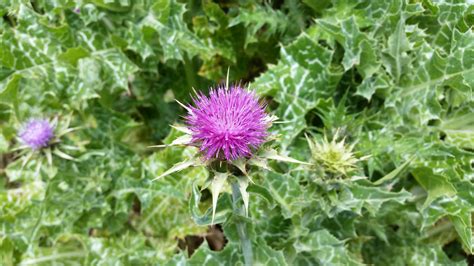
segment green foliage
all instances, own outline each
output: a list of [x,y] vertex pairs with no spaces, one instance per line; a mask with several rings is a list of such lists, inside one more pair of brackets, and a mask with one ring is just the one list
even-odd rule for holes
[[[0,260],[3,265],[244,265],[244,255],[238,236],[243,227],[251,246],[255,265],[465,265],[472,261],[474,196],[474,31],[474,7],[470,1],[342,0],[266,1],[152,0],[26,1],[0,1]],[[276,137],[244,170],[249,178],[224,177],[237,182],[240,197],[232,205],[232,190],[194,159],[197,149],[174,144],[187,143],[180,130],[168,126],[179,122],[186,111],[173,100],[188,103],[194,90],[206,92],[208,87],[224,82],[228,69],[231,81],[246,83],[265,99],[268,111],[280,118],[270,129]],[[26,150],[16,136],[19,129],[32,116],[58,121],[55,144],[38,151]],[[223,250],[217,250],[209,238],[209,224],[220,224],[226,240]],[[324,147],[332,143],[348,156],[324,157]],[[204,240],[201,245],[182,245],[190,235]],[[165,150],[151,145],[170,145]],[[236,203],[246,207],[236,212]],[[260,158],[276,159],[267,164]]]

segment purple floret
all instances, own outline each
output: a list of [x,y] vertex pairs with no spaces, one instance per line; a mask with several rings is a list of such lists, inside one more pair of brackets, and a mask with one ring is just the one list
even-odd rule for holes
[[265,111],[265,107],[260,103],[255,93],[244,89],[239,86],[233,86],[227,90],[222,87],[215,89],[211,89],[208,97],[200,93],[194,100],[194,106],[189,106],[189,113],[186,117],[187,124],[192,132],[192,142],[198,146],[207,159],[215,158],[222,159],[224,158],[229,161],[244,157],[251,157],[253,149],[257,149],[265,140],[268,134],[267,131],[269,125]]
[[28,146],[33,149],[39,149],[47,146],[49,142],[54,136],[53,128],[47,120],[33,119],[28,122],[24,127],[19,134],[20,139]]

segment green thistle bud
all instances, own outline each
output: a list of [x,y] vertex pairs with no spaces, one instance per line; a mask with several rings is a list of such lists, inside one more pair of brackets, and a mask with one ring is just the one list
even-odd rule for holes
[[312,140],[307,136],[308,145],[309,145],[314,163],[320,170],[328,176],[337,178],[342,177],[346,177],[358,169],[357,164],[358,162],[366,159],[368,157],[357,158],[353,152],[354,144],[348,146],[345,142],[345,138],[339,141],[338,142],[339,133],[338,129],[330,142],[325,134],[325,137],[321,140],[316,139]]

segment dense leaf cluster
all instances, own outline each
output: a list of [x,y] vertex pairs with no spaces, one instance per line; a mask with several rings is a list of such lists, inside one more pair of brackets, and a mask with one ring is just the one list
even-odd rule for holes
[[[252,244],[255,262],[264,265],[424,265],[473,263],[474,159],[474,6],[472,1],[450,0],[443,1],[293,0],[265,1],[237,0],[220,1],[200,0],[56,0],[0,1],[0,215],[0,261],[2,265],[231,265],[244,261],[234,221],[245,221]],[[197,151],[193,147],[146,148],[151,145],[170,143],[182,134],[168,125],[178,122],[185,111],[174,100],[189,102],[193,88],[202,91],[223,81],[229,68],[230,79],[247,84],[266,100],[269,111],[281,120],[270,129],[277,138],[271,145],[282,154],[311,164],[298,166],[277,162],[257,164],[246,170],[254,183],[246,184],[250,197],[249,216],[234,213],[228,186],[218,200],[215,222],[220,224],[225,237],[219,248],[211,241],[212,201],[210,188],[202,189],[209,173],[204,167],[189,168],[156,181],[150,181],[178,163],[194,157]],[[59,121],[57,141],[47,149],[32,151],[21,149],[17,131],[32,117]],[[186,241],[191,235],[205,240],[201,245],[193,245]]]

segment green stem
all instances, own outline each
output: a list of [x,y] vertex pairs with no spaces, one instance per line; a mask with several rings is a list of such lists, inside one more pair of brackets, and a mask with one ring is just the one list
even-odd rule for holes
[[[240,239],[245,265],[249,266],[253,265],[253,255],[251,241],[248,236],[247,228],[245,222],[239,219],[236,223],[237,231]],[[241,197],[239,188],[239,184],[236,182],[232,182],[232,194],[233,206],[234,212],[240,215],[243,215],[243,211],[242,208],[237,206],[238,199]]]
[[442,232],[449,230],[447,229],[452,229],[453,225],[451,222],[447,221],[445,221],[443,225],[443,223],[434,228],[426,233],[427,234],[419,239],[423,240],[428,239],[441,233]]
[[39,230],[41,226],[41,224],[45,210],[45,202],[47,201],[48,193],[50,186],[50,182],[48,178],[46,185],[45,194],[43,201],[39,204],[41,204],[40,209],[40,213],[38,218],[35,224],[32,232],[30,236],[30,240],[28,246],[28,251],[32,251],[35,239]]
[[185,73],[186,81],[189,88],[194,88],[192,87],[196,86],[196,80],[194,72],[194,68],[192,60],[192,57],[190,60],[187,55],[184,55],[184,62],[183,62]]

